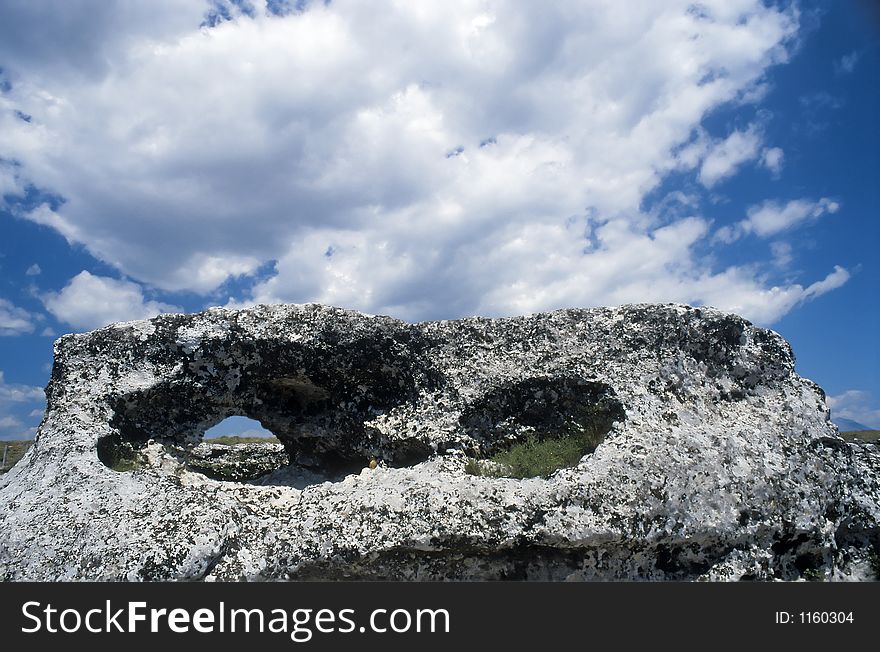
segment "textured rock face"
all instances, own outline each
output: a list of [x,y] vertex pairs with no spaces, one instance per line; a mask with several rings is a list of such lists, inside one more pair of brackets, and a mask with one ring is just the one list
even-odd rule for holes
[[[57,342],[47,412],[31,451],[0,483],[0,579],[281,579],[344,578],[435,579],[791,579],[813,577],[867,580],[880,538],[880,465],[876,446],[845,444],[829,421],[822,390],[795,374],[791,348],[776,334],[719,311],[675,305],[561,311],[516,319],[470,319],[413,324],[312,304],[173,315],[63,337]],[[466,455],[488,455],[527,438],[587,424],[601,422],[608,434],[595,452],[547,478],[490,478],[465,473]],[[212,459],[234,454],[196,447],[204,430],[231,414],[256,418],[282,441],[282,447],[237,450],[233,474],[211,473]]]
[[[202,473],[212,478],[221,480],[244,481],[260,477],[288,463],[288,457],[283,447],[276,443],[248,443],[236,445],[219,444],[206,442],[194,447],[175,447],[180,458],[188,468]],[[136,468],[138,460],[137,454],[132,450],[130,466]],[[175,452],[173,447],[170,452]]]

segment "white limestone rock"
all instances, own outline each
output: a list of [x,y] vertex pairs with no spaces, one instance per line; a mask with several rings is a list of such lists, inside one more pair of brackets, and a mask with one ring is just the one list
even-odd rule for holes
[[[393,579],[718,580],[869,579],[880,547],[880,460],[876,446],[845,443],[832,425],[821,388],[795,374],[792,351],[783,338],[731,314],[679,305],[646,305],[562,311],[510,319],[475,318],[417,324],[316,305],[281,305],[158,317],[58,339],[46,413],[32,448],[14,469],[0,478],[0,580],[233,580],[347,578]],[[595,419],[611,429],[596,451],[548,478],[512,479],[465,474],[466,455],[488,455],[532,434],[540,436]],[[236,460],[231,480],[213,479],[198,471],[193,456],[210,459],[214,453],[195,448],[204,429],[235,413],[258,419],[284,443],[284,453],[253,449],[253,460]]]

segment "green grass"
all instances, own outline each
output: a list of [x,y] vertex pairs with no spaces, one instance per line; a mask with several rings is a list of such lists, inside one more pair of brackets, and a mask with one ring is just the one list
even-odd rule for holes
[[850,441],[858,440],[873,443],[880,443],[880,430],[865,430],[861,431],[855,431],[841,432],[840,434],[843,439]]
[[819,569],[809,568],[802,573],[802,577],[809,582],[821,582],[825,580],[825,575],[823,571]]
[[5,466],[0,467],[0,474],[7,472],[13,465],[19,461],[32,444],[33,440],[12,440],[8,441],[0,441],[0,460],[1,462],[4,448],[8,446],[7,453],[7,457]]
[[579,432],[571,432],[554,437],[539,439],[533,435],[507,450],[497,453],[487,460],[493,464],[486,464],[477,459],[469,458],[465,467],[465,472],[474,475],[517,478],[548,477],[557,469],[574,467],[583,456],[594,451],[603,438],[604,432],[590,429]]
[[129,472],[134,470],[139,467],[137,458],[124,457],[120,457],[109,467],[116,472]]
[[222,436],[217,438],[203,439],[204,443],[210,443],[228,445],[233,445],[251,443],[267,443],[276,444],[281,442],[275,437],[264,437],[242,436]]
[[473,458],[468,457],[465,466],[465,471],[467,474],[474,475],[478,476],[483,474],[479,461]]

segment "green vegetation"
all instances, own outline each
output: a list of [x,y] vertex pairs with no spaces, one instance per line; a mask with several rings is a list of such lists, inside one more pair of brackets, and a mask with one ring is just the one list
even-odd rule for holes
[[217,438],[204,439],[204,443],[230,445],[234,445],[250,443],[263,443],[276,444],[281,442],[275,437],[234,436],[222,436]]
[[814,568],[808,568],[802,573],[802,577],[807,581],[812,582],[820,582],[825,580],[825,576],[824,572],[820,569]]
[[0,465],[0,474],[4,473],[11,469],[22,457],[32,444],[33,440],[12,440],[10,441],[0,441],[0,461],[2,461],[4,448],[6,451],[6,461],[5,465]]
[[136,457],[123,457],[121,456],[116,459],[114,463],[110,467],[111,469],[118,472],[127,472],[135,470],[139,465]]
[[468,457],[465,466],[465,473],[472,475],[483,475],[482,469],[479,461],[473,458]]
[[495,454],[486,461],[469,458],[465,467],[465,472],[474,475],[517,478],[548,477],[557,469],[574,467],[583,456],[594,451],[603,438],[605,433],[598,429],[585,429],[581,431],[572,431],[559,436],[540,439],[533,435],[529,436],[524,442],[517,443],[509,449]]
[[108,467],[117,472],[129,472],[135,470],[139,465],[138,459],[139,455],[138,451],[128,442],[121,442],[113,439],[110,444],[106,446],[105,455],[102,460]]
[[843,439],[850,441],[858,440],[876,444],[880,443],[880,430],[865,430],[861,431],[855,431],[841,432],[840,434]]
[[117,434],[98,437],[97,448],[98,458],[109,468],[118,472],[126,472],[134,470],[140,466],[139,458],[140,454],[132,443],[124,440]]

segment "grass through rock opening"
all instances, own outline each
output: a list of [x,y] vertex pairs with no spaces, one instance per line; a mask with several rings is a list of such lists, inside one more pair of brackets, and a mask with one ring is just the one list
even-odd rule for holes
[[102,436],[98,438],[97,451],[99,459],[109,468],[117,472],[129,472],[135,470],[140,466],[138,450],[129,442],[123,440],[118,434]]
[[553,437],[545,437],[541,439],[534,435],[529,435],[525,441],[517,443],[509,449],[495,454],[486,460],[469,458],[465,467],[465,472],[474,475],[494,477],[510,477],[515,478],[548,477],[557,469],[574,467],[583,456],[593,452],[605,437],[602,430],[590,428],[581,431],[575,430]]

